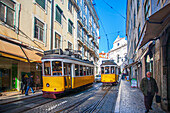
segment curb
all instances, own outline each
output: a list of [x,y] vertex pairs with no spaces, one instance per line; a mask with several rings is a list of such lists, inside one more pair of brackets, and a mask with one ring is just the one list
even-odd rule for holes
[[120,103],[121,91],[121,81],[120,79],[120,83],[118,96],[116,102],[115,110],[114,113],[119,113],[120,111],[119,112],[120,108]]

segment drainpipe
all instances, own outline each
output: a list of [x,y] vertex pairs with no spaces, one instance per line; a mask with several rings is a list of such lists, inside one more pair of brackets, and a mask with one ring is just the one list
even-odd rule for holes
[[51,28],[51,33],[50,40],[51,38],[50,44],[51,42],[50,46],[51,45],[50,49],[52,50],[53,48],[53,26],[54,22],[53,24],[54,11],[54,0],[51,0],[51,20],[50,24]]

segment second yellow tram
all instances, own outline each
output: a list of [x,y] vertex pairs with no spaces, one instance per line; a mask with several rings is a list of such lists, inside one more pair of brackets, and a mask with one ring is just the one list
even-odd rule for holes
[[113,85],[117,83],[118,81],[118,68],[116,67],[118,67],[116,63],[112,60],[106,60],[104,61],[103,61],[100,67],[101,67],[101,82],[104,84],[112,84]]

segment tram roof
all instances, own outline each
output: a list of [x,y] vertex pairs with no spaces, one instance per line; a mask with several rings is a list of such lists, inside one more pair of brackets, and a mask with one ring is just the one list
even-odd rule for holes
[[94,63],[89,61],[83,60],[76,58],[66,55],[61,55],[51,54],[49,55],[44,55],[41,60],[48,59],[67,59],[81,62],[90,64],[94,65],[92,64]]
[[112,61],[113,62],[105,62],[101,64],[101,66],[108,65],[116,65],[117,67],[117,64],[116,63]]

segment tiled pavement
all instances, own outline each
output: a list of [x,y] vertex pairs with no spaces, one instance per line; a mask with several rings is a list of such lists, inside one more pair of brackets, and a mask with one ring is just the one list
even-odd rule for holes
[[[123,80],[121,80],[120,89],[119,87],[119,92],[117,100],[115,109],[115,113],[145,113],[144,98],[142,92],[141,93],[140,89],[136,88],[131,88],[130,83],[130,82]],[[149,112],[152,113],[165,113],[157,104],[153,102],[152,109],[153,107],[153,110]]]

